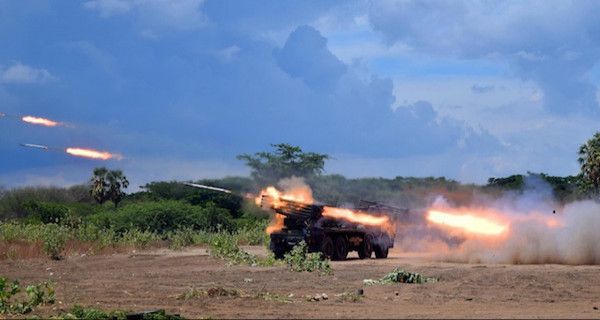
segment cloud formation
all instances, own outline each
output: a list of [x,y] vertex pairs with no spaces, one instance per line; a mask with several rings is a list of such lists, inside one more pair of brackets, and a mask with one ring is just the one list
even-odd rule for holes
[[596,2],[567,2],[555,1],[521,2],[417,1],[376,1],[371,8],[369,16],[373,28],[382,34],[389,44],[404,43],[419,52],[441,56],[452,56],[464,59],[488,59],[506,61],[516,76],[536,82],[542,90],[545,108],[557,114],[573,114],[600,115],[600,109],[596,97],[597,86],[587,76],[600,57],[600,26],[594,13],[600,9],[600,4]]
[[18,62],[4,69],[0,65],[0,83],[11,84],[26,84],[43,83],[55,80],[57,78],[50,74],[48,70],[41,68],[35,68]]

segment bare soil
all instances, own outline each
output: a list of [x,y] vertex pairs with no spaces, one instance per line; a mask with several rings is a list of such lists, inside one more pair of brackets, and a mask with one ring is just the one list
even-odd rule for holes
[[[357,260],[352,253],[350,261],[332,262],[334,276],[320,276],[314,273],[300,273],[289,271],[285,266],[269,267],[230,266],[224,261],[210,257],[205,248],[193,248],[182,251],[173,251],[165,249],[91,256],[71,256],[59,262],[41,258],[0,261],[0,275],[21,281],[26,284],[50,279],[55,282],[58,303],[53,306],[37,308],[34,313],[43,316],[57,315],[76,304],[107,310],[120,309],[139,311],[164,308],[169,312],[192,318],[477,318],[600,318],[600,270],[600,266],[532,265],[477,265],[434,262],[426,257],[408,254],[392,250],[388,259]],[[363,279],[377,279],[398,267],[440,279],[436,283],[363,286]],[[211,297],[202,295],[181,300],[181,296],[192,288],[206,290],[213,288],[235,289],[241,295]],[[362,288],[365,294],[358,302],[342,301],[337,295],[347,292],[354,293]],[[307,301],[306,295],[328,294],[328,300]],[[261,247],[245,247],[249,251],[263,255],[267,252]]]

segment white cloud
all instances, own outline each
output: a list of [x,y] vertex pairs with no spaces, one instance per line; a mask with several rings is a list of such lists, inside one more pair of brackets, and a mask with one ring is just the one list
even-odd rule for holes
[[219,58],[224,62],[230,62],[236,58],[241,49],[237,45],[233,45],[225,48],[219,51],[218,54]]
[[103,18],[109,17],[114,15],[126,13],[130,11],[132,7],[132,2],[125,0],[91,0],[93,1],[88,1],[83,4],[84,8],[91,10],[97,10]]
[[183,30],[189,30],[198,28],[203,26],[208,22],[208,18],[201,9],[205,0],[92,0],[84,3],[83,7],[89,10],[98,11],[101,17],[106,18],[118,15],[127,14],[135,14],[139,21],[145,28],[142,32],[142,36],[151,34],[155,37],[154,31],[148,28],[169,28]]
[[3,70],[0,66],[0,82],[10,84],[23,84],[44,83],[49,81],[56,80],[56,78],[50,74],[49,70],[35,68],[17,62],[11,66]]

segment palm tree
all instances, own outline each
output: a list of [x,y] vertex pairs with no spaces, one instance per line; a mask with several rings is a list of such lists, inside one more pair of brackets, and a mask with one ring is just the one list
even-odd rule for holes
[[125,194],[122,190],[128,188],[129,182],[121,170],[112,170],[108,172],[107,178],[109,186],[108,191],[108,197],[114,204],[116,208],[121,200],[124,198]]
[[90,180],[90,194],[100,205],[110,199],[114,204],[116,208],[123,198],[124,198],[125,194],[122,189],[128,188],[129,182],[121,170],[109,170],[104,167],[94,168],[93,175]]
[[100,204],[104,203],[107,199],[107,190],[108,186],[107,179],[108,170],[104,167],[100,167],[93,170],[93,175],[90,180],[90,195]]
[[583,177],[593,186],[595,196],[599,195],[600,187],[600,132],[596,132],[594,136],[581,146],[578,153],[579,155],[578,161],[580,165]]

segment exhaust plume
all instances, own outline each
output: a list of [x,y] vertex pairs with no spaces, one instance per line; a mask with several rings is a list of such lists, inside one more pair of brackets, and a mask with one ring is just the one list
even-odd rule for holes
[[92,159],[105,160],[114,159],[118,160],[122,159],[122,155],[114,154],[109,152],[83,148],[76,148],[70,147],[65,149],[65,152],[72,155]]
[[54,127],[62,124],[60,123],[49,119],[27,115],[22,117],[21,120],[24,122],[37,125],[41,125],[49,127]]

